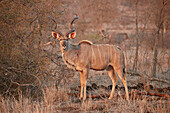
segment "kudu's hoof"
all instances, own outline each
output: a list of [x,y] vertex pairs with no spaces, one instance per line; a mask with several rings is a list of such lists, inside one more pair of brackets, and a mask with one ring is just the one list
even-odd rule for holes
[[112,97],[107,98],[110,100],[114,98]]

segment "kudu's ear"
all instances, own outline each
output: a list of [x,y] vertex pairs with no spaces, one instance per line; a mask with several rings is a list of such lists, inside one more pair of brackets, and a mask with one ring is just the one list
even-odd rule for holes
[[67,35],[69,39],[71,39],[75,38],[76,34],[75,30],[74,32],[72,32]]
[[52,31],[52,36],[57,39],[60,40],[61,36],[59,33],[53,32]]

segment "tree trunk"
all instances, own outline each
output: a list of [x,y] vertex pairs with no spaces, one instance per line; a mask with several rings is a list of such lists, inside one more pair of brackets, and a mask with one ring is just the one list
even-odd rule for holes
[[157,34],[155,38],[154,51],[153,65],[152,74],[153,77],[156,77],[156,68],[158,56],[158,49],[159,35],[159,31],[160,33],[159,27],[157,33]]
[[155,40],[154,49],[154,56],[153,61],[152,76],[155,77],[156,77],[156,72],[157,68],[156,68],[158,57],[158,45],[160,42],[159,43],[160,39],[160,32],[163,28],[163,24],[165,20],[164,21],[165,17],[164,18],[165,14],[165,6],[167,5],[167,1],[162,0],[162,6],[160,10],[161,11],[157,13],[156,19],[159,19],[157,20],[156,20],[156,24],[157,28]]
[[137,72],[138,58],[139,44],[139,36],[138,23],[138,8],[137,10],[138,6],[138,0],[136,0],[136,49],[134,62],[133,66],[133,70],[136,72]]

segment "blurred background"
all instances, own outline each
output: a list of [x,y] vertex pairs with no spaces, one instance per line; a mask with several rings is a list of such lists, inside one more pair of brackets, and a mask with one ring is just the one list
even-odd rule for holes
[[[79,19],[74,24],[77,34],[76,38],[74,39],[74,43],[77,43],[81,40],[89,40],[96,44],[104,43],[105,44],[113,44],[119,46],[124,51],[126,62],[126,71],[131,75],[138,75],[142,76],[144,80],[143,83],[150,83],[155,80],[159,81],[161,79],[164,84],[155,82],[155,86],[160,87],[169,87],[170,77],[170,8],[170,0],[0,0],[0,96],[11,96],[18,97],[21,91],[25,95],[31,95],[36,97],[42,94],[41,88],[55,84],[56,87],[65,87],[65,84],[69,85],[73,79],[73,78],[79,81],[79,74],[67,68],[61,58],[61,54],[58,41],[54,39],[51,35],[52,30],[54,26],[54,23],[48,16],[56,20],[58,25],[58,29],[64,34],[70,30],[70,23],[75,16],[75,14],[79,14]],[[131,77],[131,79],[137,83],[141,82],[141,78],[137,78]],[[97,73],[92,71],[90,77],[91,79],[95,78],[94,74]],[[102,79],[97,78],[91,81],[102,82]],[[51,45],[46,44],[51,41]],[[74,86],[74,83],[70,85]],[[153,78],[155,79],[148,79]]]

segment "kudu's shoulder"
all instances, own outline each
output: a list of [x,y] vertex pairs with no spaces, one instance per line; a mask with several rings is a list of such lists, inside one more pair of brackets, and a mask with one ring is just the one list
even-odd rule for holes
[[80,44],[87,44],[91,45],[94,44],[90,41],[86,40],[83,40],[78,43]]

